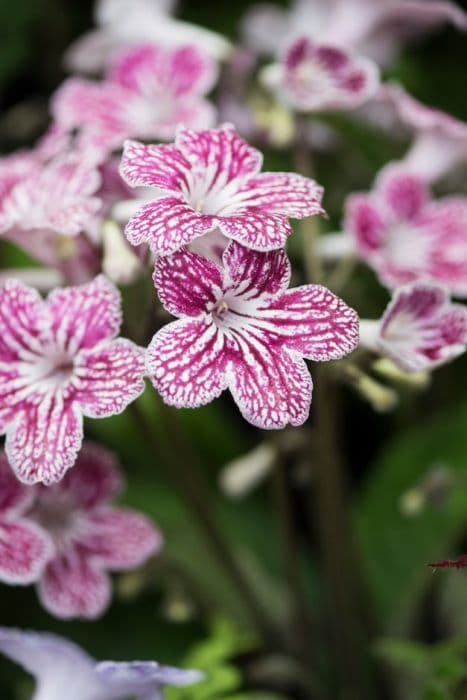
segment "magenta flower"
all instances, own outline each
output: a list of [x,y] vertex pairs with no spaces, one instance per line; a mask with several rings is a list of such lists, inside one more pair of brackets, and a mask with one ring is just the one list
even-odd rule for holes
[[19,630],[2,627],[0,631],[0,652],[23,668],[35,678],[36,685],[32,700],[91,700],[126,700],[130,695],[138,700],[162,700],[164,688],[170,686],[180,687],[199,682],[204,677],[200,671],[160,665],[154,661],[116,662],[107,661],[99,663],[75,644],[61,637],[46,633]]
[[261,53],[276,54],[299,37],[305,35],[313,39],[328,43],[369,56],[382,65],[387,65],[396,55],[407,38],[421,34],[445,23],[449,23],[462,30],[467,30],[467,14],[454,3],[447,0],[354,0],[294,0],[289,11],[268,3],[260,3],[249,10],[243,22],[244,35],[250,47]]
[[262,77],[265,84],[276,91],[283,100],[293,108],[302,112],[311,112],[329,110],[343,110],[356,108],[374,95],[379,85],[378,66],[368,59],[352,56],[347,52],[330,44],[318,44],[305,37],[301,37],[288,47],[281,63],[273,64],[263,70]]
[[414,131],[415,137],[412,145],[401,162],[405,170],[412,172],[424,178],[429,182],[437,180],[458,164],[467,161],[467,123],[461,121],[444,112],[425,105],[408,94],[401,86],[394,84],[383,86],[381,96],[383,103],[388,101],[395,109],[401,121]]
[[158,198],[144,206],[127,224],[126,235],[134,246],[147,241],[155,254],[168,255],[197,238],[217,228],[226,236],[256,250],[268,250],[282,247],[292,230],[287,217],[301,218],[322,213],[321,202],[323,191],[313,180],[293,173],[269,172],[261,173],[262,155],[238,136],[233,126],[225,125],[220,128],[197,132],[179,127],[174,145],[148,146],[132,141],[126,143],[121,166],[122,177],[132,186],[152,186],[159,189]]
[[84,35],[71,45],[67,52],[66,61],[72,71],[94,74],[108,67],[118,53],[137,44],[150,43],[174,48],[189,44],[196,46],[215,58],[220,59],[227,57],[231,47],[227,39],[219,34],[200,26],[178,20],[170,16],[175,3],[173,0],[98,0],[95,17],[98,28]]
[[144,365],[142,350],[126,339],[115,339],[121,323],[120,298],[118,291],[105,277],[100,276],[86,285],[54,290],[44,302],[36,291],[13,279],[6,282],[0,290],[0,433],[6,433],[6,452],[10,463],[18,478],[27,483],[41,482],[49,484],[59,480],[74,463],[82,441],[82,415],[97,418],[118,414],[144,390]]
[[67,130],[82,129],[82,141],[93,145],[104,152],[122,147],[125,138],[168,140],[174,137],[177,124],[182,123],[191,128],[198,129],[209,127],[215,123],[215,109],[203,96],[211,90],[217,78],[217,65],[205,52],[191,45],[171,50],[147,43],[135,46],[118,56],[111,66],[104,81],[99,83],[78,78],[68,79],[53,97],[52,110],[56,123]]
[[34,498],[34,488],[23,485],[14,476],[3,453],[0,453],[0,580],[11,585],[25,585],[33,583],[39,579],[52,552],[52,544],[46,533],[28,518],[26,514]]
[[39,595],[43,605],[51,614],[64,619],[79,617],[91,619],[102,615],[111,600],[111,582],[106,570],[115,571],[131,570],[141,565],[162,547],[162,537],[151,521],[142,514],[125,509],[113,507],[110,502],[123,490],[123,480],[114,456],[102,448],[88,443],[79,455],[74,469],[67,473],[60,483],[49,487],[41,486],[37,488],[35,501],[28,516],[48,533],[53,543],[53,550],[38,585]]
[[289,290],[290,266],[284,250],[265,253],[253,252],[232,241],[223,255],[224,268],[187,250],[156,260],[154,279],[161,300],[166,309],[180,319],[166,326],[155,335],[147,351],[147,369],[155,387],[166,402],[177,407],[197,407],[210,402],[228,388],[246,420],[259,427],[268,429],[281,428],[288,424],[301,425],[308,416],[312,390],[311,378],[302,356],[317,361],[339,359],[354,349],[358,341],[358,318],[356,313],[326,288],[316,285],[308,285]]
[[404,371],[411,372],[430,370],[454,359],[466,351],[467,339],[467,307],[460,304],[451,303],[448,294],[442,287],[424,283],[416,283],[397,289],[380,321],[361,320],[360,342],[363,346],[388,357]]
[[353,236],[357,252],[362,259],[374,268],[382,282],[390,288],[421,280],[444,284],[455,296],[467,296],[467,197],[446,197],[436,201],[430,200],[430,195],[424,180],[413,174],[393,168],[387,170],[378,178],[375,190],[371,193],[354,194],[349,197],[346,204],[345,230]]

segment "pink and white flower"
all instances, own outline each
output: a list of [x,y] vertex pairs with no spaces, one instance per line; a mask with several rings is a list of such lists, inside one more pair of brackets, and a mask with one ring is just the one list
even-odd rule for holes
[[125,138],[134,138],[166,140],[173,138],[177,124],[182,123],[196,130],[212,126],[215,120],[215,108],[203,96],[212,89],[217,77],[217,66],[212,58],[196,46],[190,45],[172,49],[146,43],[137,45],[118,55],[110,66],[104,81],[96,82],[79,78],[70,78],[60,87],[52,101],[52,113],[57,124],[62,128],[70,130],[78,128],[82,130],[82,140],[106,152],[121,147]]
[[262,3],[252,8],[247,14],[243,23],[244,36],[249,46],[259,52],[273,55],[282,52],[287,45],[304,35],[321,42],[328,43],[369,56],[382,65],[387,65],[397,54],[400,48],[407,39],[433,29],[442,24],[449,23],[464,31],[467,29],[467,14],[453,2],[440,0],[352,0],[294,0],[289,11],[268,3]]
[[0,652],[20,666],[35,679],[36,685],[32,700],[104,700],[126,700],[130,695],[138,700],[162,700],[164,687],[169,686],[181,687],[201,681],[204,675],[199,671],[160,665],[155,661],[113,662],[97,662],[79,647],[66,639],[47,633],[19,630],[3,627],[0,631]]
[[280,63],[271,64],[262,71],[262,79],[265,85],[277,92],[280,98],[294,109],[303,112],[311,112],[329,110],[344,110],[358,107],[375,94],[379,85],[379,75],[377,66],[369,59],[352,56],[347,52],[331,44],[318,44],[306,37],[301,37],[289,46]]
[[49,537],[33,522],[28,518],[26,514],[34,498],[34,488],[25,486],[18,481],[12,472],[4,454],[0,452],[0,581],[13,585],[25,585],[33,583],[39,579],[53,550]]
[[414,132],[415,138],[409,150],[400,163],[405,170],[416,174],[430,182],[437,180],[447,173],[457,165],[467,161],[467,124],[444,112],[425,105],[414,98],[400,86],[396,84],[382,86],[380,98],[383,102],[387,102],[394,107],[400,120]]
[[263,155],[238,136],[233,126],[227,124],[220,128],[198,132],[182,127],[178,129],[174,145],[144,145],[134,141],[126,142],[121,167],[121,175],[131,186],[151,186],[159,189],[157,198],[143,207],[127,224],[126,235],[133,246],[148,242],[153,252],[159,255],[169,255],[197,238],[218,228],[222,234],[256,250],[269,250],[282,247],[292,231],[288,218],[301,218],[323,213],[321,202],[323,191],[313,180],[293,173],[273,172],[260,173]]
[[158,552],[162,545],[162,536],[151,521],[142,514],[126,509],[112,506],[112,500],[120,494],[125,484],[113,454],[95,445],[85,444],[73,470],[69,471],[58,485],[37,487],[35,500],[28,516],[49,535],[53,543],[53,550],[38,584],[39,597],[45,608],[53,615],[65,619],[78,617],[92,619],[102,615],[111,600],[111,582],[107,571],[131,570],[141,565],[152,555]]
[[284,250],[260,254],[231,241],[223,256],[224,268],[186,249],[169,257],[159,257],[156,262],[154,280],[160,298],[165,308],[180,319],[165,326],[154,337],[147,351],[147,369],[154,385],[166,403],[179,407],[196,407],[209,403],[226,389],[230,390],[245,419],[263,429],[279,429],[287,424],[300,425],[308,418],[313,383],[302,356],[317,361],[338,359],[352,351],[358,342],[358,318],[356,313],[327,289],[318,285],[308,285],[288,290],[290,278],[290,265]]
[[117,289],[102,275],[91,282],[80,286],[53,290],[45,302],[35,290],[14,279],[7,281],[0,289],[0,432],[6,434],[6,453],[12,468],[20,480],[31,484],[37,482],[49,484],[59,480],[74,463],[82,441],[82,415],[98,418],[120,413],[144,390],[144,363],[142,350],[127,339],[116,338],[121,322],[120,297]]
[[95,17],[98,28],[86,34],[75,42],[69,49],[66,56],[66,62],[73,71],[88,73],[95,73],[107,68],[118,53],[137,44],[146,43],[158,44],[170,48],[174,48],[191,43],[217,59],[225,58],[230,52],[231,45],[223,36],[197,25],[183,22],[170,16],[174,8],[174,2],[170,0],[98,0]]
[[362,346],[388,357],[405,372],[419,372],[433,369],[454,359],[466,351],[467,339],[467,306],[452,303],[446,290],[440,286],[419,282],[397,289],[380,321],[362,320],[360,327],[360,342]]
[[441,283],[455,296],[467,296],[467,197],[448,197],[438,200],[432,200],[424,179],[396,168],[385,169],[377,181],[375,190],[370,193],[357,193],[347,198],[344,230],[353,237],[357,254],[375,270],[383,283],[390,289],[414,281]]

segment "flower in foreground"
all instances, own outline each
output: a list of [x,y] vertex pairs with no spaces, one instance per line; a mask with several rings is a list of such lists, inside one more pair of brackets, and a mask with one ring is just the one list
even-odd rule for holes
[[70,78],[59,88],[52,101],[52,111],[56,124],[67,130],[82,129],[82,142],[93,144],[104,152],[120,148],[126,138],[169,140],[174,137],[177,124],[182,123],[194,129],[207,128],[215,122],[215,108],[203,97],[214,86],[217,76],[217,66],[212,58],[196,46],[190,45],[172,49],[146,43],[137,45],[118,55],[109,68],[104,81],[98,82],[77,78]]
[[281,428],[287,424],[301,425],[308,416],[312,390],[312,381],[303,357],[318,361],[339,359],[354,349],[358,341],[358,318],[356,313],[326,288],[316,285],[307,285],[289,290],[290,266],[284,250],[261,253],[249,250],[232,241],[223,254],[224,268],[186,249],[170,257],[160,257],[156,262],[154,281],[164,307],[180,319],[167,325],[155,335],[147,351],[147,369],[155,387],[166,402],[177,407],[196,407],[210,402],[228,388],[246,420],[259,427],[268,429]]
[[467,296],[467,198],[458,196],[432,200],[424,178],[392,167],[379,176],[374,192],[353,194],[347,199],[344,229],[353,237],[357,253],[362,259],[373,267],[384,284],[391,288],[415,281],[426,281],[443,284],[455,296]]
[[8,280],[0,289],[0,432],[6,433],[6,453],[11,466],[19,479],[27,483],[41,482],[48,484],[58,481],[74,463],[82,441],[82,415],[98,418],[120,413],[144,390],[144,363],[142,350],[127,339],[116,338],[121,322],[120,296],[118,290],[102,275],[86,285],[53,290],[45,302],[35,290],[14,279]]
[[26,486],[18,481],[12,472],[4,454],[0,453],[0,580],[11,585],[25,585],[35,582],[41,574],[53,550],[50,539],[26,514],[34,498],[34,488]]
[[397,289],[380,321],[360,320],[360,342],[363,346],[388,357],[405,372],[419,372],[433,369],[454,359],[466,351],[467,339],[467,309],[464,305],[452,303],[447,292],[440,286],[423,283],[416,283]]
[[233,126],[227,124],[220,128],[197,132],[180,126],[173,145],[146,145],[131,141],[126,143],[121,165],[121,174],[130,186],[150,186],[158,188],[157,199],[145,205],[127,224],[126,233],[129,241],[136,246],[147,241],[154,253],[161,255],[171,254],[204,234],[219,228],[222,234],[256,250],[269,250],[282,247],[292,231],[288,218],[301,218],[323,213],[321,202],[323,191],[313,180],[294,173],[272,172],[261,173],[262,154],[238,136]]
[[87,443],[83,448],[73,469],[67,473],[60,483],[49,487],[41,486],[36,488],[36,497],[28,516],[47,532],[53,544],[53,550],[38,585],[40,599],[45,608],[53,615],[66,619],[77,617],[92,619],[102,615],[111,600],[111,582],[107,571],[121,571],[133,569],[141,565],[162,547],[162,536],[151,521],[142,514],[126,509],[112,506],[112,500],[123,490],[124,482],[113,454],[96,445]]
[[193,684],[202,680],[203,674],[194,670],[185,670],[159,664],[151,661],[131,662],[98,662],[71,641],[52,634],[30,631],[25,631],[2,627],[0,631],[0,652],[22,667],[36,679],[36,687],[31,700],[126,700],[130,695],[140,700],[160,700],[165,686],[181,686]]
[[379,83],[378,67],[369,59],[351,56],[348,52],[329,44],[319,44],[303,36],[289,46],[281,62],[266,67],[262,72],[262,79],[266,86],[276,91],[281,98],[294,109],[303,112],[311,112],[329,110],[343,110],[356,108],[370,98],[377,90]]

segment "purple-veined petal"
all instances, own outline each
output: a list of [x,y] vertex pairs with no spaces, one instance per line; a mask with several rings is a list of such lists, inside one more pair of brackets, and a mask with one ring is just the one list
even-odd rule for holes
[[298,354],[284,350],[270,350],[265,346],[252,345],[245,333],[243,352],[240,358],[232,363],[229,369],[229,388],[244,418],[253,425],[265,429],[281,429],[289,423],[295,426],[303,424],[308,417],[312,391],[312,380],[304,361]]
[[77,548],[66,551],[66,555],[58,556],[48,564],[39,583],[39,596],[44,607],[54,616],[63,619],[83,618],[88,619],[96,619],[104,613],[110,602],[111,596],[111,584],[108,575],[92,564],[92,561]]
[[226,387],[224,348],[223,335],[208,317],[199,319],[186,318],[168,324],[155,335],[147,350],[146,363],[148,373],[155,387],[166,403],[179,407],[196,407],[209,403],[220,395]]
[[197,132],[183,127],[179,128],[176,138],[176,145],[193,168],[212,168],[214,174],[213,183],[220,176],[225,185],[235,179],[256,175],[262,167],[262,154],[238,136],[233,126],[225,125],[219,128]]
[[0,289],[0,361],[2,365],[2,370],[8,373],[14,369],[10,364],[16,360],[23,359],[38,349],[40,345],[39,340],[42,330],[49,319],[46,307],[37,291],[14,279],[9,279]]
[[397,219],[409,221],[415,219],[429,200],[429,192],[425,181],[416,175],[400,171],[396,168],[394,171],[391,169],[385,172],[378,182],[378,192],[386,205],[392,213]]
[[160,255],[170,255],[200,236],[216,228],[216,217],[202,215],[183,202],[180,198],[172,197],[164,197],[164,198],[150,202],[142,207],[129,221],[126,226],[125,233],[130,243],[137,245],[147,241],[154,253]]
[[161,256],[156,261],[153,279],[160,299],[165,308],[175,316],[197,316],[207,310],[209,304],[215,303],[216,297],[214,291],[222,288],[222,277],[220,267],[207,259],[188,250],[181,250],[169,256]]
[[190,165],[178,148],[172,145],[145,145],[136,141],[125,141],[123,154],[120,169],[120,173],[129,186],[152,186],[171,193],[178,193],[186,177],[186,172]]
[[0,519],[0,580],[10,585],[28,585],[39,579],[48,561],[53,554],[53,546],[47,534],[39,527],[26,519]]
[[251,250],[235,242],[231,242],[223,254],[223,261],[225,268],[225,274],[226,284],[241,290],[242,297],[246,299],[255,299],[265,294],[274,295],[286,290],[290,281],[291,269],[289,261],[284,249],[264,253]]
[[93,562],[97,562],[101,566],[116,571],[136,568],[144,563],[151,556],[159,551],[162,546],[162,535],[149,518],[139,513],[120,508],[99,508],[89,513],[88,522],[91,531],[80,540],[80,544],[86,551]]
[[265,319],[273,312],[274,323],[284,345],[315,361],[337,360],[354,350],[358,344],[359,334],[359,322],[357,313],[342,300],[325,287],[318,285],[305,285],[288,290],[276,300],[272,301],[265,313]]
[[114,415],[121,412],[144,391],[144,354],[143,350],[130,341],[122,338],[106,343],[79,354],[79,364],[75,370],[79,382],[76,394],[76,400],[87,417],[99,418]]
[[99,275],[92,282],[78,286],[55,290],[48,296],[48,306],[53,318],[53,330],[55,338],[60,346],[75,353],[82,348],[91,348],[101,340],[112,338],[116,335],[120,327],[121,321],[120,295],[117,288],[103,275]]
[[354,237],[356,244],[362,255],[370,255],[379,249],[383,244],[387,233],[387,225],[378,207],[374,204],[369,196],[365,194],[355,194],[347,198],[344,229]]
[[60,480],[68,469],[73,466],[82,443],[83,431],[81,413],[75,404],[69,404],[50,396],[38,405],[26,405],[17,415],[7,433],[5,449],[10,465],[18,478],[25,483],[32,484],[39,482],[50,484]]
[[4,453],[0,451],[0,517],[9,516],[7,517],[17,516],[23,514],[32,503],[35,496],[35,489],[24,485],[16,478],[12,470]]
[[282,248],[293,231],[286,217],[278,214],[268,214],[261,209],[252,208],[237,216],[221,217],[217,219],[219,227],[224,235],[254,250],[261,251]]
[[98,675],[106,682],[123,691],[131,692],[144,691],[148,693],[147,697],[152,699],[151,690],[155,692],[165,686],[183,687],[201,681],[205,675],[200,671],[160,665],[156,662],[147,661],[137,662],[112,662],[108,661],[99,663],[96,668]]
[[248,206],[264,209],[265,212],[280,214],[287,217],[302,218],[324,213],[321,203],[324,189],[313,180],[295,173],[265,172],[250,178],[241,190],[249,193],[247,202]]

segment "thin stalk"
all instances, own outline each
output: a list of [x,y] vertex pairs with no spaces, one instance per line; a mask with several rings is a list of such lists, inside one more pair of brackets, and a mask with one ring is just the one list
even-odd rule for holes
[[159,439],[148,422],[146,416],[137,403],[132,403],[131,409],[143,434],[158,459],[162,456],[168,467],[166,475],[201,529],[213,555],[238,591],[247,610],[258,632],[265,643],[281,650],[284,646],[279,632],[264,610],[262,605],[236,561],[226,540],[217,524],[210,506],[210,496],[201,478],[201,470],[196,457],[189,448],[186,438],[182,435],[176,419],[170,408],[161,403],[161,409],[159,419],[162,423],[161,433],[165,438]]

